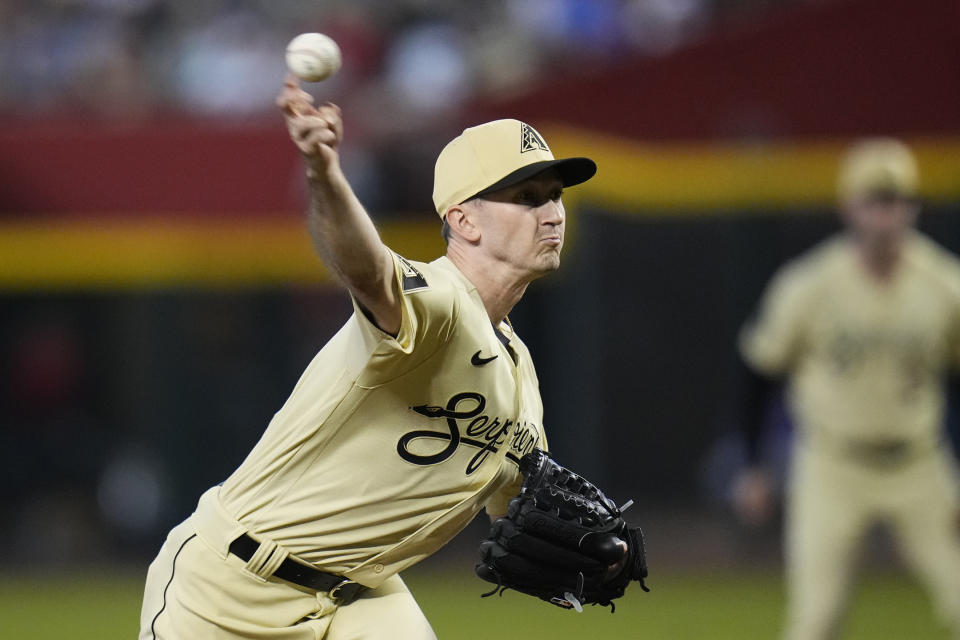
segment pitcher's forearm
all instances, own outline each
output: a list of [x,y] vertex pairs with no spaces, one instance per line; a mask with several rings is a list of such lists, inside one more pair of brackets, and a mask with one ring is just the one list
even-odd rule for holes
[[324,262],[349,289],[367,290],[393,274],[392,261],[371,219],[343,177],[322,180],[311,180],[311,192],[308,216],[308,226],[316,251]]
[[393,258],[381,239],[371,219],[340,172],[336,171],[337,176],[311,179],[311,195],[308,216],[308,226],[316,251],[327,266],[370,314],[379,327],[393,336],[399,331],[401,317],[398,294],[395,283]]

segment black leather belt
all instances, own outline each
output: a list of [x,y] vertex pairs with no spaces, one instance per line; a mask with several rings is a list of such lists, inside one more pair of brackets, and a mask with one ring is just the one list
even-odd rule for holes
[[[329,597],[340,605],[345,605],[354,601],[367,587],[338,575],[325,572],[299,562],[287,557],[272,574],[273,576],[309,589],[320,592],[327,592]],[[229,551],[248,563],[261,544],[245,533],[230,543]]]
[[847,443],[847,454],[863,463],[874,466],[887,467],[896,466],[908,461],[916,452],[916,448],[906,439],[890,439],[889,440],[867,441],[851,441]]

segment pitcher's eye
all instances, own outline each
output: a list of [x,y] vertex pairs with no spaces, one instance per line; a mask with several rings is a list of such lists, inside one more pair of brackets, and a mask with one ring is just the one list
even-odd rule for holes
[[534,204],[536,200],[532,192],[524,190],[516,193],[514,197],[514,201],[519,204],[530,205]]

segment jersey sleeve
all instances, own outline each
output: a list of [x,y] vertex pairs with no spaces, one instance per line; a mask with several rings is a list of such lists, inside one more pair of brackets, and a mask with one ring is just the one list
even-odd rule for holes
[[519,494],[522,484],[523,477],[518,473],[514,481],[505,485],[496,491],[484,504],[484,508],[490,518],[493,519],[506,515],[510,500]]
[[809,282],[805,274],[798,265],[789,265],[776,274],[764,294],[754,317],[746,323],[739,335],[739,351],[745,362],[759,373],[770,376],[784,375],[794,364],[804,338],[804,332],[807,319]]
[[374,346],[371,365],[367,369],[366,383],[382,383],[407,371],[434,352],[450,339],[459,311],[455,286],[446,274],[432,268],[427,264],[411,262],[392,252],[396,282],[401,304],[401,325],[397,335],[393,336],[379,328],[356,299],[352,299],[357,323],[366,340]]

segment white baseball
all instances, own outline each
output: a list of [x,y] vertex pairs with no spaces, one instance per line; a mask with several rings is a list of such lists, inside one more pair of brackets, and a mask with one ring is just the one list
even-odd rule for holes
[[342,61],[340,49],[333,39],[323,33],[304,33],[293,38],[287,46],[285,59],[287,66],[295,75],[303,80],[311,82],[318,82],[326,79],[334,74],[340,69]]

